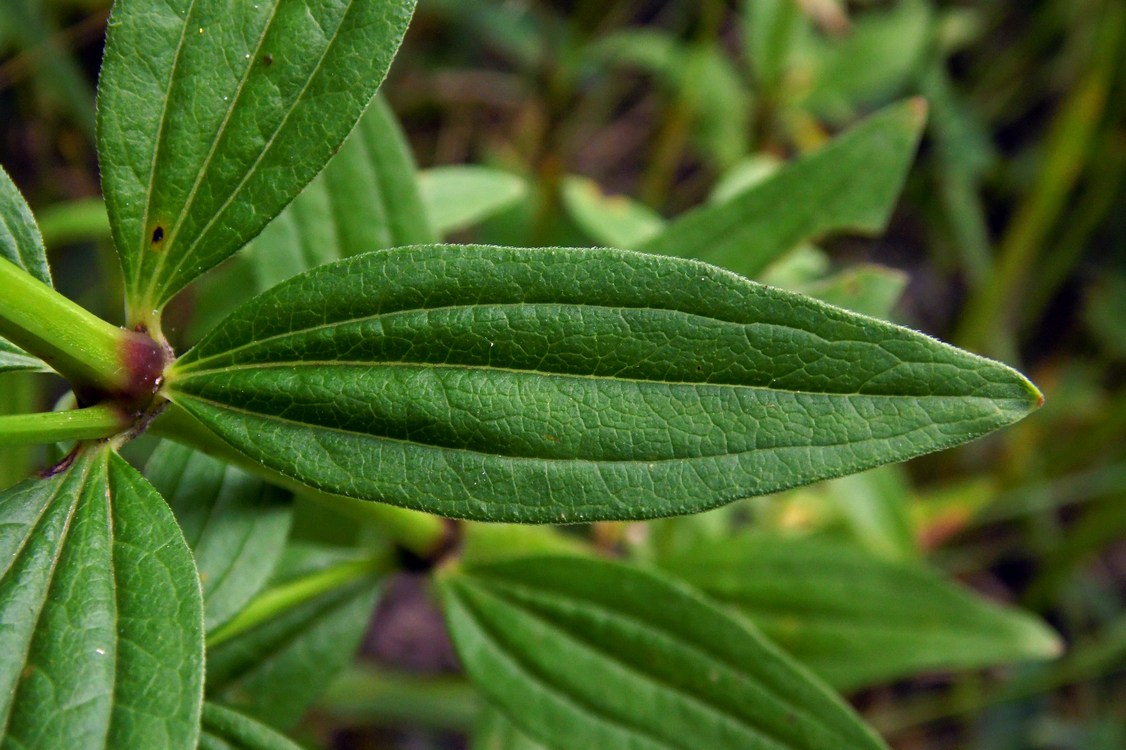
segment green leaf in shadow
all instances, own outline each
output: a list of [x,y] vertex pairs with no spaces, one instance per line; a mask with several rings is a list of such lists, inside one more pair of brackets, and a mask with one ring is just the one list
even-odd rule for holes
[[119,0],[113,8],[99,88],[98,143],[107,207],[124,272],[131,323],[159,323],[159,310],[183,285],[237,251],[286,206],[325,165],[358,120],[384,76],[413,12],[414,0],[308,3],[267,0],[231,3],[224,0],[175,0],[154,4],[145,0]]
[[0,735],[15,748],[179,748],[195,750],[203,684],[203,619],[199,583],[189,551],[171,513],[154,489],[116,454],[101,446],[88,448],[65,470],[47,479],[27,481],[0,495],[0,619],[5,625],[0,631]]
[[465,669],[493,705],[523,733],[554,750],[578,747],[642,750],[706,748],[716,750],[754,747],[823,749],[880,748],[885,746],[838,698],[748,626],[687,589],[664,578],[619,564],[584,558],[527,558],[512,562],[444,574],[439,583],[450,632]]
[[458,517],[515,522],[571,522],[684,514],[948,447],[1017,421],[1041,402],[1037,389],[1012,369],[940,343],[923,335],[751,282],[700,262],[606,249],[520,249],[477,246],[422,246],[372,253],[316,269],[251,300],[176,363],[165,380],[168,397],[241,452],[287,476],[325,491]]
[[669,223],[664,231],[638,249],[650,252],[698,258],[753,278],[771,262],[800,243],[829,232],[845,230],[873,233],[881,231],[889,218],[913,158],[925,118],[925,103],[921,100],[911,100],[887,108],[860,123],[820,149],[782,168],[765,180],[725,202],[705,205],[686,213]]
[[850,690],[911,675],[924,670],[977,668],[1019,661],[1052,658],[1061,652],[1060,640],[1050,629],[1030,615],[985,601],[917,563],[879,559],[850,546],[822,541],[758,535],[714,542],[660,561],[662,567],[720,601],[737,608],[774,641],[838,689]]
[[194,555],[203,590],[206,630],[210,632],[230,619],[265,585],[283,552],[292,517],[289,493],[274,487],[236,467],[179,444],[164,440],[154,451],[145,467],[145,474],[156,489],[167,499]]
[[202,732],[198,750],[301,750],[300,746],[272,729],[251,718],[237,712],[212,703],[204,703],[202,714]]

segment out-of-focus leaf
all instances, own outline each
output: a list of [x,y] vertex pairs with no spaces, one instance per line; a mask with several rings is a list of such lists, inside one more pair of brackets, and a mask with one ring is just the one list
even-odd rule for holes
[[210,632],[236,614],[265,584],[284,549],[292,515],[288,494],[237,468],[180,444],[165,440],[155,449],[146,466],[146,476],[171,507],[194,555],[203,589],[206,628]]
[[909,481],[902,467],[893,465],[839,478],[826,483],[826,495],[860,546],[877,557],[908,560],[917,558],[919,553],[910,514],[912,496]]
[[377,96],[339,151],[323,171],[244,251],[257,279],[257,291],[265,290],[296,274],[325,263],[368,251],[436,241],[419,190],[413,157],[397,119],[382,98]]
[[598,243],[608,247],[633,248],[640,246],[663,229],[664,221],[661,216],[643,204],[621,195],[607,196],[594,181],[582,177],[570,176],[564,180],[562,188],[563,202],[572,219]]
[[315,269],[259,296],[231,316],[168,371],[164,389],[174,402],[237,449],[280,473],[325,491],[458,517],[495,521],[548,522],[657,517],[699,511],[737,499],[857,471],[964,442],[1022,418],[1043,400],[1033,385],[1006,366],[971,355],[914,332],[760,285],[695,261],[605,249],[520,249],[479,246],[420,246],[373,253]]
[[660,562],[662,567],[746,615],[770,638],[838,689],[847,690],[903,677],[925,670],[978,668],[1016,661],[1052,658],[1060,653],[1061,643],[1052,631],[1030,615],[990,603],[942,579],[939,575],[914,563],[884,561],[849,546],[814,540],[754,535],[717,542]]
[[65,202],[50,206],[39,212],[38,219],[44,242],[48,247],[86,241],[108,240],[111,236],[109,221],[104,202],[99,197]]
[[421,197],[432,225],[439,236],[467,228],[510,207],[527,194],[527,185],[521,177],[499,169],[470,165],[433,167],[420,173],[418,179]]
[[757,84],[764,91],[773,93],[789,68],[791,49],[802,21],[802,14],[797,0],[744,0],[742,7],[744,42],[751,67]]
[[7,746],[25,748],[106,748],[140,750],[160,748],[195,750],[203,684],[202,604],[196,569],[173,517],[157,493],[130,466],[104,446],[87,447],[68,468],[46,479],[27,481],[0,495],[0,637],[0,731]]
[[20,371],[35,372],[53,372],[42,360],[27,353],[4,339],[0,338],[0,373]]
[[930,39],[932,13],[929,4],[923,0],[900,0],[889,11],[864,13],[858,17],[843,40],[825,40],[816,53],[817,60],[814,74],[814,85],[802,102],[803,106],[835,122],[846,122],[866,103],[879,103],[899,94],[921,67]]
[[851,267],[829,278],[805,285],[799,291],[833,305],[866,315],[887,320],[907,288],[908,278],[904,272],[883,266],[871,264],[860,264]]
[[709,196],[710,201],[721,203],[725,202],[753,188],[766,180],[777,171],[784,164],[774,156],[763,154],[757,154],[742,159],[725,172],[716,182]]
[[381,83],[413,12],[414,0],[306,4],[274,0],[229,3],[225,0],[175,0],[156,4],[143,0],[118,0],[111,16],[99,88],[98,141],[104,192],[125,279],[130,323],[159,324],[159,310],[182,286],[236,252],[286,206],[326,164],[354,126]]
[[679,217],[640,249],[652,252],[698,258],[751,277],[799,243],[832,231],[878,232],[886,225],[911,163],[925,117],[925,104],[920,100],[911,100],[888,108],[858,124],[821,149],[781,169],[770,178],[724,203],[704,205]]
[[[352,659],[368,624],[379,588],[370,575],[363,575],[362,566],[347,565],[343,584],[296,602],[255,626],[209,647],[207,655],[207,694],[210,699],[235,708],[258,720],[284,731],[297,723],[306,709]],[[288,587],[299,597],[302,585],[300,580],[276,585],[259,596],[259,600],[278,596],[278,589]],[[222,636],[222,629],[213,635]],[[359,578],[351,571],[359,571]]]
[[212,703],[204,703],[202,714],[202,733],[200,739],[199,750],[301,750],[300,746],[268,727],[252,719],[237,712]]
[[692,591],[653,574],[619,564],[587,558],[528,558],[517,561],[447,573],[438,581],[451,634],[465,668],[487,698],[522,732],[551,750],[581,747],[643,749],[698,747],[714,750],[765,746],[781,748],[881,748],[882,742],[838,699],[743,622],[714,607]]

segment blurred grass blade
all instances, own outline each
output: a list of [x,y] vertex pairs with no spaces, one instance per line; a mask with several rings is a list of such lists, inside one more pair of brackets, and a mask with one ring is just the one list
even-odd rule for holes
[[527,195],[527,183],[518,176],[502,170],[472,165],[459,165],[429,168],[419,174],[419,186],[430,222],[439,236],[443,237],[453,232],[468,228],[508,208]]
[[0,620],[6,624],[0,632],[0,733],[12,747],[146,749],[155,747],[195,750],[203,680],[202,607],[198,580],[190,554],[170,512],[158,494],[130,466],[104,446],[87,448],[68,468],[46,479],[26,481],[0,496]]
[[289,493],[271,486],[239,469],[180,444],[163,440],[147,461],[145,475],[168,502],[194,555],[203,589],[206,628],[209,633],[236,615],[265,584],[283,552],[292,516]]
[[713,542],[660,562],[663,568],[748,616],[764,633],[833,686],[845,691],[905,677],[924,670],[981,668],[1017,661],[1046,659],[1058,656],[1062,647],[1059,638],[1041,622],[1023,612],[998,606],[976,597],[917,564],[880,560],[849,546],[808,539],[791,539],[759,535]]
[[879,232],[886,225],[912,161],[925,117],[925,104],[920,100],[911,100],[885,109],[853,127],[823,148],[780,169],[768,179],[721,204],[709,204],[690,211],[668,224],[666,230],[640,248],[649,252],[698,258],[753,277],[784,253],[804,241],[835,231]]
[[948,447],[1017,421],[1041,403],[1039,391],[1015,371],[919,334],[761,285],[694,261],[607,249],[519,249],[482,246],[418,246],[368,254],[313,270],[259,296],[230,316],[168,371],[168,397],[233,447],[277,472],[322,490],[451,516],[493,521],[571,522],[684,514]]
[[741,14],[743,22],[744,43],[755,80],[760,90],[771,100],[776,98],[778,87],[789,67],[792,46],[803,19],[798,0],[743,0]]
[[301,750],[301,747],[283,735],[249,717],[214,703],[207,702],[203,704],[202,717],[202,733],[198,750]]
[[145,0],[119,0],[113,8],[99,88],[98,141],[104,191],[125,278],[130,324],[159,325],[159,309],[186,283],[234,253],[285,207],[325,165],[358,120],[384,76],[413,12],[414,0],[304,4],[275,0],[230,3],[223,0],[173,0],[155,5]]
[[490,701],[521,731],[548,748],[654,749],[696,747],[718,750],[752,747],[834,749],[885,747],[842,701],[796,666],[754,630],[687,589],[658,576],[619,564],[584,558],[527,558],[465,571],[449,571],[438,581],[451,635],[466,671]]

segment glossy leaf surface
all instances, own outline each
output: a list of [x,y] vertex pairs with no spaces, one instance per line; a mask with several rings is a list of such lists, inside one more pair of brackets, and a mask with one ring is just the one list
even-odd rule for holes
[[764,536],[718,541],[663,561],[661,566],[714,597],[739,609],[776,643],[837,688],[846,690],[903,677],[923,670],[973,668],[1052,657],[1061,651],[1057,636],[1032,616],[990,603],[917,564],[881,560],[849,546],[813,540],[789,539]]
[[723,203],[706,205],[681,215],[640,249],[651,252],[698,258],[754,278],[765,266],[801,242],[831,231],[849,230],[873,233],[884,229],[912,161],[925,117],[925,105],[920,99],[891,106],[865,120],[820,149],[777,171],[768,179]]
[[381,83],[413,11],[414,0],[345,0],[230,2],[223,0],[177,0],[154,4],[145,0],[118,0],[111,17],[99,89],[98,140],[104,191],[125,278],[132,322],[146,322],[180,287],[238,250],[284,208],[325,165],[353,127]]
[[743,622],[662,577],[615,563],[583,558],[527,558],[514,562],[447,574],[439,583],[452,638],[466,670],[489,700],[520,730],[553,750],[578,747],[647,749],[733,748],[880,748],[884,745],[839,700]]
[[377,593],[377,585],[367,576],[301,602],[239,635],[208,648],[207,692],[209,699],[218,700],[274,727],[284,730],[296,724],[307,707],[352,659],[370,618]]
[[158,494],[128,464],[105,448],[90,448],[66,470],[45,480],[29,480],[0,495],[0,664],[0,732],[7,748],[185,748],[196,748],[203,679],[202,607],[198,581],[190,554],[172,516]]
[[206,629],[210,632],[236,614],[265,584],[282,554],[292,519],[289,493],[274,487],[238,468],[177,443],[163,441],[148,460],[145,474],[170,505],[194,555],[203,591]]
[[301,750],[300,746],[270,728],[242,714],[213,703],[204,703],[202,715],[202,733],[199,746],[200,750]]
[[581,521],[683,514],[947,447],[1016,421],[1040,402],[1038,391],[1015,371],[906,330],[756,284],[699,262],[613,250],[437,246],[404,248],[367,255],[316,269],[250,301],[177,362],[165,381],[170,398],[240,451],[284,474],[327,491],[459,517],[528,522]]
[[419,188],[431,223],[440,236],[469,227],[509,207],[527,194],[527,185],[519,176],[497,169],[473,165],[433,167],[419,174]]

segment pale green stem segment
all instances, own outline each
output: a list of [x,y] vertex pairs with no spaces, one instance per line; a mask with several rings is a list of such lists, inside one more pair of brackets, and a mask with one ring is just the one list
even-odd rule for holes
[[0,257],[0,335],[40,358],[72,383],[96,387],[109,391],[119,391],[129,387],[131,376],[124,360],[134,339],[148,339],[140,335],[118,328],[102,320],[40,281],[6,259]]
[[366,560],[344,563],[294,580],[269,589],[256,597],[233,619],[213,632],[207,639],[206,644],[210,648],[241,634],[278,615],[318,596],[379,572],[388,572],[396,567],[392,559],[379,557]]
[[131,418],[113,405],[98,405],[92,407],[67,411],[0,416],[0,447],[42,444],[72,440],[93,440],[111,437],[127,428]]

